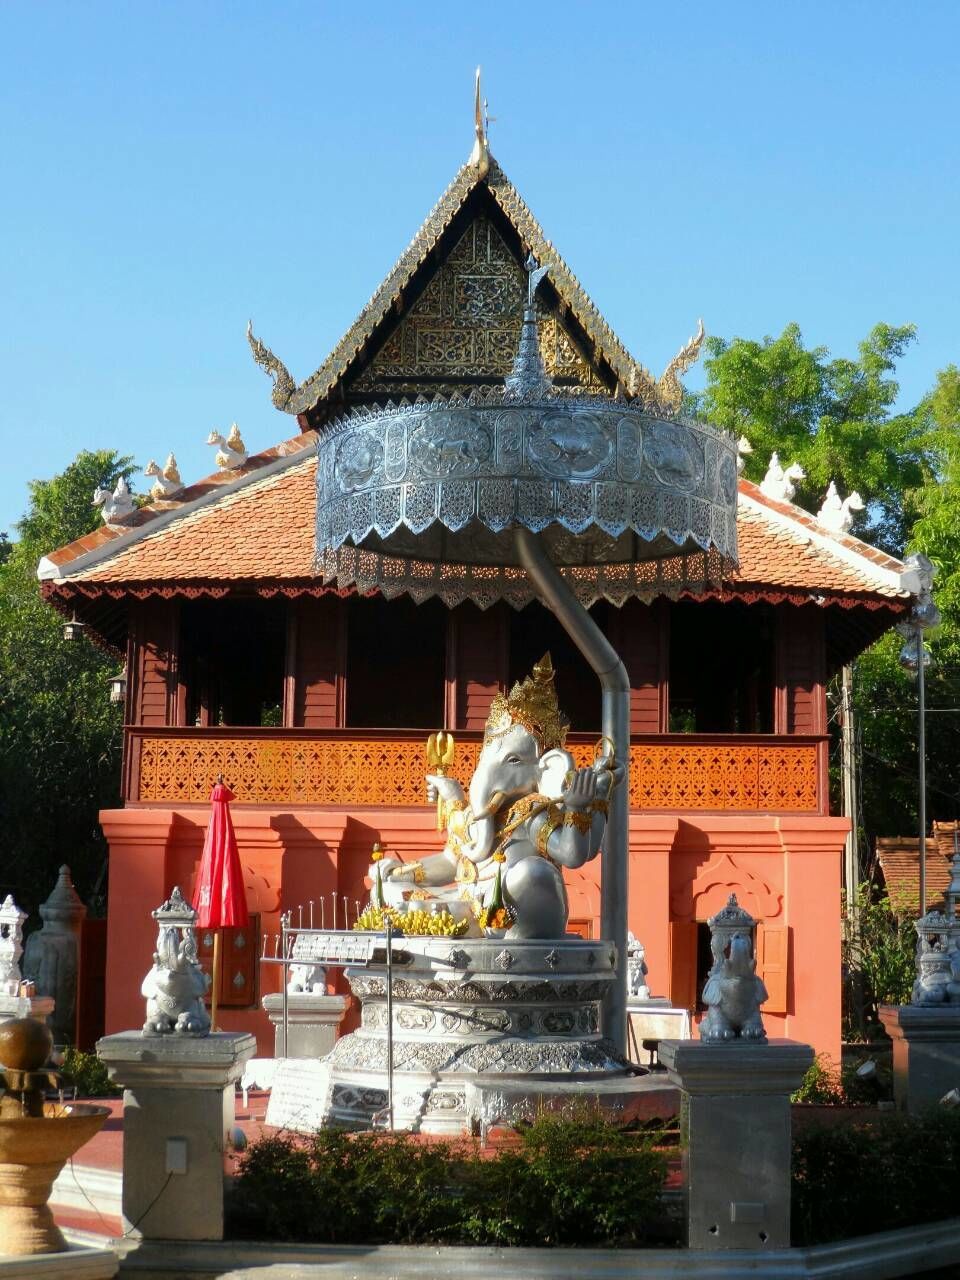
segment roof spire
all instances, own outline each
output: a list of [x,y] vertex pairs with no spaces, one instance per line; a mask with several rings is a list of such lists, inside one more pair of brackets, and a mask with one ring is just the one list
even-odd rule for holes
[[549,264],[540,267],[532,253],[527,258],[525,265],[528,275],[528,298],[522,323],[520,339],[511,374],[505,378],[505,388],[509,395],[518,397],[547,394],[552,383],[546,372],[541,355],[535,304],[536,289],[549,270]]
[[476,70],[475,83],[475,142],[468,163],[477,168],[479,177],[484,178],[489,171],[490,161],[487,132],[486,103],[482,100],[481,91],[481,70],[479,65]]

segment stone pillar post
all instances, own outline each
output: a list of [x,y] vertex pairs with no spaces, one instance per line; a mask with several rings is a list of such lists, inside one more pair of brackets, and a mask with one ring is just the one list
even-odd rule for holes
[[763,1044],[737,1040],[719,1044],[694,1041],[661,1041],[658,1055],[671,1081],[683,1091],[684,1166],[687,1198],[688,1247],[692,1249],[778,1249],[790,1246],[791,1148],[790,1093],[797,1088],[814,1057],[812,1047],[792,1041],[775,1039]]
[[80,958],[80,933],[87,909],[75,891],[68,865],[61,865],[58,880],[49,897],[38,909],[43,921],[42,928],[28,938],[24,959],[25,976],[34,981],[38,995],[52,997],[55,1011],[48,1020],[55,1044],[72,1045],[76,1043],[77,998]]
[[283,1045],[282,1013],[283,993],[272,993],[262,997],[262,1005],[274,1028],[274,1057],[321,1058],[326,1056],[333,1048],[350,1000],[347,996],[317,994],[310,992],[288,992],[288,1022],[286,1051]]
[[149,1036],[131,1030],[100,1039],[96,1048],[112,1079],[124,1088],[122,1212],[125,1230],[144,1239],[222,1240],[224,1225],[223,1163],[226,1141],[234,1122],[235,1084],[256,1048],[256,1038],[248,1033],[216,1033],[198,1037],[177,1034]]
[[960,1086],[960,1005],[944,1003],[928,1005],[881,1006],[878,1015],[893,1043],[894,1098],[898,1108],[913,1114],[935,1104],[949,1091]]

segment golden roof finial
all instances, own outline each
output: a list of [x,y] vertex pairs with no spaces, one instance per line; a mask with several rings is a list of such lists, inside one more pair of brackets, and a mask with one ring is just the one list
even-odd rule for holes
[[485,728],[484,741],[499,737],[515,725],[520,724],[535,736],[542,752],[563,746],[569,727],[559,709],[554,682],[554,673],[549,651],[534,667],[531,675],[514,685],[508,696],[498,693],[493,700]]
[[481,70],[479,65],[476,70],[475,87],[475,142],[468,163],[477,168],[479,177],[484,178],[489,171],[490,163],[486,122],[485,104],[482,99],[481,92]]

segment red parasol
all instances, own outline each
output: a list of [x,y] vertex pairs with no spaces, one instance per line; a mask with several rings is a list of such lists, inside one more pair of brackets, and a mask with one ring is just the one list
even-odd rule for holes
[[220,776],[211,793],[211,817],[207,830],[192,906],[198,911],[198,928],[214,930],[214,953],[211,1022],[211,1029],[216,1030],[216,1012],[220,951],[220,927],[248,926],[249,920],[244,888],[243,875],[236,838],[228,804],[235,798]]

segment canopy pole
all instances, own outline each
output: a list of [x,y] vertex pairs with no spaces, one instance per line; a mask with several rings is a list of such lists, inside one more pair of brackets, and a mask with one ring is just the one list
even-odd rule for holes
[[625,1055],[627,1046],[626,969],[628,882],[628,821],[630,685],[625,666],[584,606],[580,603],[546,553],[538,537],[521,526],[514,530],[519,559],[548,608],[553,612],[600,680],[602,691],[602,733],[613,743],[616,760],[624,769],[623,781],[612,792],[605,836],[601,856],[601,936],[614,943],[617,953],[616,974],[602,1006],[602,1032]]

